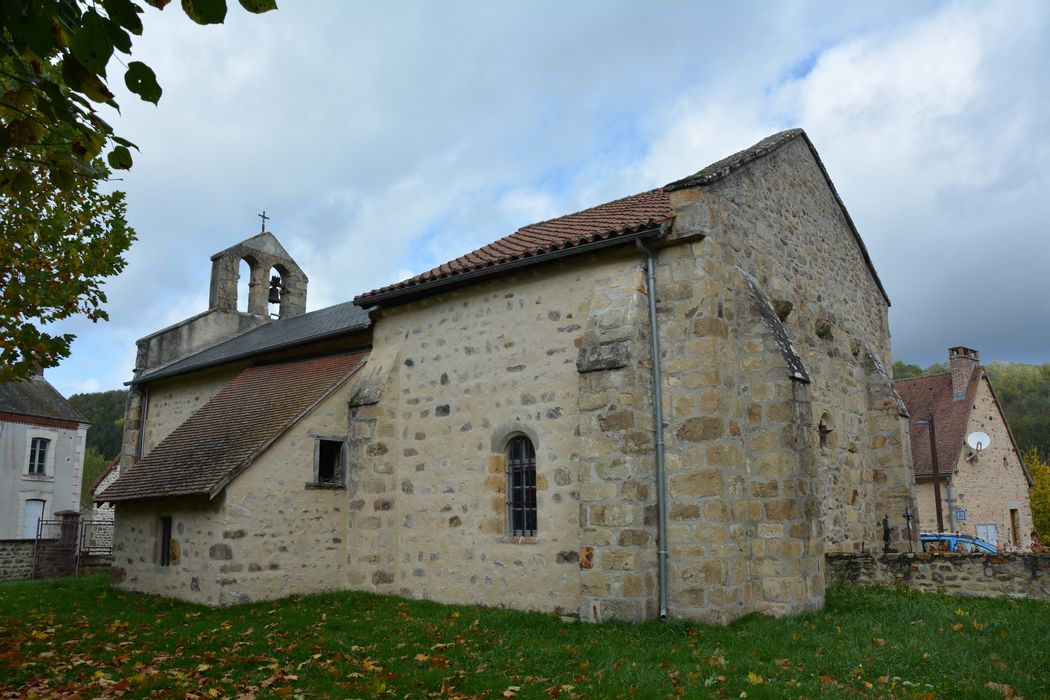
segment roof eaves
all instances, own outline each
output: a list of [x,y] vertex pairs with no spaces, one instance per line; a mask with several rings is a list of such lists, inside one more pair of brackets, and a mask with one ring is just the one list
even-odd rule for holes
[[987,382],[994,401],[1005,426],[1013,448],[1017,455],[1028,484],[1030,488],[1034,486],[1034,480],[1026,464],[1010,425],[1006,418],[1005,413],[999,400],[993,384],[985,369],[981,367],[981,375]]
[[94,493],[104,479],[116,468],[119,463],[121,458],[119,454],[113,459],[109,463],[95,479],[90,488],[89,493],[94,494]]
[[[292,348],[368,328],[369,322],[352,326],[346,326],[332,331],[254,349],[228,356],[224,356],[198,364],[185,367],[176,367],[172,365],[141,376],[124,383],[126,385],[136,385],[213,367],[246,359],[259,355]],[[218,344],[204,349],[179,361],[188,360],[198,354],[212,350],[222,344]],[[243,334],[223,342],[226,343],[242,339]],[[366,312],[372,310],[365,307]]]
[[522,267],[535,265],[569,256],[630,242],[636,239],[655,237],[663,234],[667,231],[666,219],[658,221],[649,221],[634,227],[625,228],[620,235],[604,234],[604,238],[595,237],[592,241],[575,245],[567,244],[559,248],[553,246],[545,252],[534,254],[522,254],[512,257],[504,258],[485,267],[458,274],[445,275],[414,285],[393,289],[383,293],[362,295],[354,299],[355,306],[380,306],[387,302],[431,293],[438,289],[481,278],[491,276]]
[[335,382],[331,388],[276,430],[273,435],[264,442],[207,491],[201,493],[208,496],[209,500],[213,500],[235,478],[246,470],[260,456],[282,436],[304,417],[335,392],[349,381],[367,362],[367,351],[364,357],[341,379]]

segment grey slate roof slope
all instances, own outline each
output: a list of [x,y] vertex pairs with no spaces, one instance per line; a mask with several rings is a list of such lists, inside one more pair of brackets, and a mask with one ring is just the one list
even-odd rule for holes
[[367,310],[357,307],[351,301],[312,312],[274,321],[135,378],[131,383],[137,384],[213,366],[267,352],[294,346],[356,330],[369,328],[370,322]]
[[11,382],[0,385],[0,412],[70,421],[85,424],[90,424],[89,420],[78,411],[43,377],[35,377],[24,382]]

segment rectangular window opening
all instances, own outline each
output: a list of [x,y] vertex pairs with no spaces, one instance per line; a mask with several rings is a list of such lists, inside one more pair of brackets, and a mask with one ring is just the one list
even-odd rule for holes
[[337,485],[342,483],[343,475],[342,463],[343,441],[319,439],[317,450],[316,483]]
[[50,440],[43,438],[33,438],[31,444],[28,470],[28,474],[38,476],[44,476],[46,473],[47,452]]
[[159,541],[160,553],[159,562],[161,566],[170,566],[171,562],[172,522],[171,516],[164,516],[159,518],[160,532],[160,543]]

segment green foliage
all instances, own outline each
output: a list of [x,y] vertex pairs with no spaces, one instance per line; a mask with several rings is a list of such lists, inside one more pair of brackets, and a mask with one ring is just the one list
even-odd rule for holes
[[86,439],[87,447],[100,453],[107,462],[117,455],[120,451],[122,441],[123,419],[127,396],[127,390],[112,390],[113,391],[75,394],[67,400],[91,422]]
[[[68,355],[71,336],[44,333],[38,327],[83,312],[93,321],[106,318],[100,279],[119,273],[134,235],[124,219],[123,193],[100,195],[94,186],[109,175],[104,163],[115,169],[131,168],[133,143],[117,135],[100,115],[99,107],[118,108],[106,76],[115,54],[130,54],[134,37],[142,34],[142,0],[5,0],[0,3],[0,218],[4,219],[0,249],[0,381],[29,376],[35,362],[49,368]],[[130,61],[124,71],[125,86],[142,99],[157,104],[163,92],[152,69],[141,61]],[[191,19],[203,24],[223,22],[227,0],[183,0],[183,9]],[[274,0],[240,0],[246,11],[257,13],[277,8]],[[161,10],[169,0],[144,0],[148,4]]]
[[[20,172],[29,182],[17,198],[0,194],[0,383],[25,377],[32,373],[34,361],[45,367],[53,366],[69,354],[71,334],[53,335],[43,331],[40,326],[81,314],[93,321],[108,318],[103,308],[106,298],[102,288],[103,278],[119,273],[127,265],[123,255],[136,236],[125,220],[124,193],[99,193],[97,179],[74,177],[67,182],[57,181],[44,166],[31,166]],[[104,173],[103,165],[96,162],[95,169]]]
[[1045,457],[1050,456],[1050,363],[1039,365],[995,362],[986,367],[987,371],[1009,421],[1012,430],[1022,452],[1035,448]]
[[110,461],[106,458],[93,447],[88,447],[85,452],[81,493],[80,501],[84,504],[88,504],[92,502],[91,487]]
[[1050,466],[1041,455],[1037,448],[1033,447],[1024,454],[1024,461],[1032,476],[1034,484],[1030,492],[1030,499],[1035,530],[1040,534],[1040,539],[1044,544],[1050,541]]
[[892,368],[892,373],[895,380],[907,379],[917,377],[923,375],[923,371],[920,366],[913,364],[908,364],[898,360],[893,363]]
[[682,621],[594,625],[566,622],[554,615],[435,603],[345,591],[214,609],[111,589],[101,577],[0,583],[0,697],[174,697],[241,697],[732,698],[878,698],[1048,697],[1046,637],[1050,632],[1050,604],[1028,600],[979,599],[866,588],[831,588],[825,610],[779,619],[753,615],[723,627]]
[[950,366],[946,363],[935,363],[924,369],[917,365],[905,363],[898,360],[893,363],[892,370],[894,380],[907,379],[922,376],[926,376],[950,371]]

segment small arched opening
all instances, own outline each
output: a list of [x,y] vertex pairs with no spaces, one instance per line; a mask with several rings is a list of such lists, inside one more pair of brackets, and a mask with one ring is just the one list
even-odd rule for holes
[[835,433],[835,427],[833,419],[826,410],[821,416],[817,426],[818,438],[818,444],[821,449],[825,451],[833,450],[836,446],[837,440]]
[[519,537],[534,537],[537,533],[537,485],[536,456],[534,444],[527,436],[519,434],[511,437],[506,446],[508,525],[508,535]]
[[269,316],[274,317],[279,317],[282,307],[287,271],[283,266],[275,265],[270,268],[268,275],[267,310]]
[[240,312],[245,313],[249,313],[249,305],[250,287],[252,276],[252,266],[248,258],[242,258],[239,263],[238,270],[236,309]]

